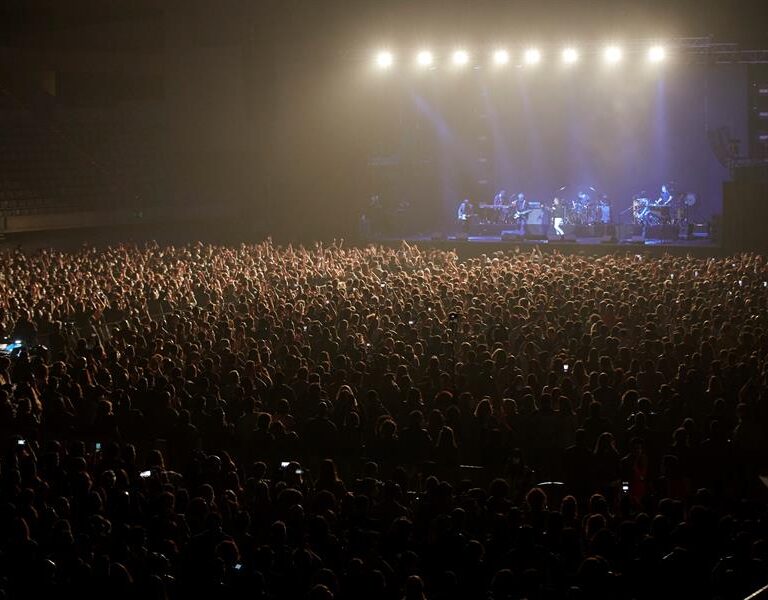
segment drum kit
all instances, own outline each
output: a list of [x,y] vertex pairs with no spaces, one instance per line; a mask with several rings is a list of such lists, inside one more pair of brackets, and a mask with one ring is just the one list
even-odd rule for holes
[[589,226],[599,224],[606,224],[611,222],[610,204],[605,194],[600,194],[594,186],[577,187],[570,191],[568,186],[563,186],[557,191],[564,204],[564,224]]

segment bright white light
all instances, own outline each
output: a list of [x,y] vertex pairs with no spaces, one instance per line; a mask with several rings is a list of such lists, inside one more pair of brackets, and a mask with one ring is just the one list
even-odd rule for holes
[[573,48],[565,48],[562,52],[562,59],[565,64],[571,64],[576,63],[579,59],[579,54],[577,50]]
[[538,64],[541,60],[541,53],[538,49],[532,48],[525,51],[524,56],[524,62],[529,65]]
[[423,67],[427,67],[432,65],[434,60],[433,55],[430,51],[422,50],[417,55],[417,64]]
[[623,53],[622,49],[616,46],[608,46],[604,51],[603,55],[606,62],[610,64],[615,64],[621,61],[623,57]]
[[467,51],[463,50],[456,50],[452,56],[453,65],[462,66],[466,65],[469,61],[469,55]]
[[666,49],[662,46],[657,45],[650,48],[648,52],[648,58],[650,62],[657,63],[662,62],[666,57]]
[[387,69],[391,67],[394,63],[394,57],[392,53],[388,51],[380,51],[376,56],[375,60],[378,67],[382,69]]
[[493,54],[493,62],[497,65],[504,65],[508,63],[510,59],[509,51],[502,49],[497,49]]

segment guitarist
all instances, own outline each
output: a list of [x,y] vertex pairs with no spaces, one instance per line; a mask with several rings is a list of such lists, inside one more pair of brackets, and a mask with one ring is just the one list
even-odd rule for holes
[[529,211],[526,199],[522,192],[517,195],[515,203],[515,213],[514,218],[518,223],[519,229],[524,232],[524,227],[527,222],[527,215]]
[[470,223],[474,215],[475,209],[470,199],[466,198],[460,204],[457,211],[457,220],[461,223],[463,232],[467,235],[469,233]]

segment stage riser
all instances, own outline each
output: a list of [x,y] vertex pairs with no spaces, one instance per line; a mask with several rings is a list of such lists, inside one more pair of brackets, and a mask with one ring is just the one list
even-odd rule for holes
[[[556,237],[555,229],[550,225],[532,224],[526,224],[523,232],[513,226],[494,224],[492,225],[474,225],[470,227],[469,236],[500,236],[505,232],[514,232],[518,234],[523,233],[527,236]],[[603,225],[599,224],[594,226],[571,225],[563,225],[562,229],[567,237],[585,238],[611,236],[617,232],[617,228],[629,227],[633,232],[636,227],[640,235],[642,232],[642,227],[633,225]]]

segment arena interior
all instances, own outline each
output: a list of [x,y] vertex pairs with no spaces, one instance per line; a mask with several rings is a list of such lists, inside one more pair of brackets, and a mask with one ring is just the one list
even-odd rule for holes
[[166,0],[0,0],[0,600],[64,597],[163,600],[218,598],[265,600],[755,600],[768,598],[768,112],[768,12],[759,2],[661,1],[357,0]]

